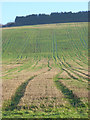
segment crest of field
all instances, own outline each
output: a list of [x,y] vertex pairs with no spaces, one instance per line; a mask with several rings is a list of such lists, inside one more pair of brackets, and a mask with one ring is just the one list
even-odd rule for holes
[[[87,117],[87,113],[88,95],[88,27],[88,23],[84,22],[80,23],[64,23],[52,24],[36,25],[28,26],[8,27],[2,29],[2,56],[3,62],[2,66],[3,70],[3,105],[5,109],[14,110],[14,109],[18,110],[23,109],[35,111],[40,111],[45,112],[46,115],[49,110],[51,115],[55,113],[58,116],[62,109],[66,110],[71,109],[71,112],[68,112],[68,118],[69,115],[74,116],[74,114],[71,114],[75,106],[77,110],[76,116],[83,116]],[[80,114],[79,108],[83,112]],[[6,105],[9,108],[5,108]],[[56,113],[58,108],[58,114]],[[65,115],[62,113],[63,117]],[[17,100],[17,102],[14,101]],[[21,91],[21,96],[20,94]],[[12,106],[13,103],[13,108]]]
[[[75,27],[76,24],[74,23],[59,23],[55,24],[49,24],[35,25],[25,26],[11,27],[7,27],[2,29],[12,29],[23,28],[21,29],[26,28],[55,28],[53,29],[58,28],[59,30],[60,27],[64,28],[62,27],[67,27],[67,25],[70,25],[71,27]],[[81,26],[79,25],[83,23],[77,23],[77,26]]]

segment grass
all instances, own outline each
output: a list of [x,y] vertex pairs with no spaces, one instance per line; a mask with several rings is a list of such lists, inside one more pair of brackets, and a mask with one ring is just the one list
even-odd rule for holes
[[46,109],[43,111],[35,111],[37,112],[30,110],[25,110],[23,109],[18,111],[17,109],[13,111],[9,112],[11,111],[4,112],[6,113],[3,112],[3,114],[5,117],[6,118],[43,118],[41,119],[46,118],[60,118],[58,119],[63,118],[70,118],[68,119],[73,118],[84,118],[84,119],[88,117],[85,117],[85,116],[81,114],[81,115],[77,113],[77,111],[73,108],[69,107],[71,108],[67,107],[64,107],[64,106],[58,109],[58,108],[53,109],[51,108]]
[[[87,39],[88,39],[83,30],[83,25],[84,24],[85,28],[87,27],[87,23],[84,23],[82,24],[80,23],[79,22],[80,26],[82,27],[78,27],[77,24],[79,23],[76,23],[75,22],[76,27],[72,27],[72,23],[71,25],[68,24],[66,28],[66,26],[62,28],[63,27],[58,28],[54,28],[54,30],[51,29],[52,25],[47,29],[42,28],[38,27],[38,29],[33,28],[29,28],[25,29],[24,28],[18,29],[3,29],[2,34],[3,34],[2,43],[3,59],[7,58],[14,59],[14,58],[18,59],[22,59],[28,57],[26,58],[33,56],[31,57],[42,56],[47,56],[53,53],[56,54],[55,49],[57,49],[57,54],[61,56],[62,56],[64,52],[64,54],[67,55],[68,52],[69,54],[71,49],[73,53],[72,56],[74,57],[76,56],[75,53],[78,54],[79,54],[79,56],[84,58],[83,53],[83,51],[87,51],[87,49],[82,47],[82,44],[80,40],[81,32],[82,30],[82,36],[83,34],[85,41],[86,39],[86,43],[88,42]],[[77,34],[76,29],[80,30],[79,31]],[[73,42],[73,46],[69,43],[72,42]],[[80,54],[81,52],[82,56],[80,56]],[[8,34],[8,39],[7,37]],[[77,45],[77,50],[76,48]],[[54,52],[53,50],[54,47]],[[54,33],[54,37],[53,35]],[[76,33],[76,37],[75,35]],[[83,39],[82,40],[83,42]]]
[[[54,25],[56,24],[46,25],[42,25],[28,26],[20,27],[9,29],[2,29],[2,65],[4,69],[3,72],[3,82],[5,79],[8,83],[8,79],[13,81],[13,76],[20,74],[22,74],[23,69],[24,71],[37,72],[42,69],[48,67],[48,72],[49,72],[53,69],[51,68],[59,69],[60,73],[55,76],[54,77],[54,81],[58,90],[60,90],[64,96],[66,101],[68,101],[68,104],[57,107],[54,108],[53,103],[50,102],[47,107],[45,104],[41,103],[39,108],[34,104],[33,104],[29,107],[32,109],[28,109],[27,104],[26,106],[22,106],[19,108],[18,104],[23,96],[24,96],[25,91],[28,84],[35,76],[31,77],[23,83],[18,87],[17,88],[15,94],[9,100],[5,100],[3,106],[3,119],[6,118],[60,118],[88,118],[87,97],[86,99],[82,98],[79,98],[76,94],[75,96],[74,90],[70,90],[67,86],[70,85],[70,81],[68,80],[72,80],[71,86],[72,85],[78,87],[79,89],[83,88],[87,89],[87,87],[88,73],[84,73],[84,71],[82,70],[88,71],[88,35],[85,33],[88,33],[88,23],[83,22],[85,23],[65,23]],[[60,74],[64,72],[67,73],[70,78],[66,78],[60,77]],[[40,60],[45,59],[47,60],[47,64],[42,63],[39,66]],[[20,64],[20,66],[17,66],[13,68],[8,68],[7,65],[12,65],[10,66],[16,65]],[[62,82],[58,81],[60,80],[62,80],[68,83],[66,87]],[[48,100],[48,95],[46,98],[47,102]],[[55,96],[54,101],[57,99]],[[51,63],[49,62],[54,61]]]
[[67,98],[72,107],[76,109],[79,113],[80,114],[82,115],[82,112],[85,117],[86,115],[87,114],[88,116],[87,112],[88,114],[88,109],[87,105],[84,104],[76,94],[74,94],[72,90],[70,90],[58,80],[61,80],[58,78],[58,74],[57,74],[54,79],[54,81],[58,89],[60,89],[66,98],[66,100]]
[[32,77],[20,85],[17,89],[14,95],[13,97],[12,95],[12,97],[9,104],[7,106],[7,102],[5,105],[4,103],[3,109],[7,111],[7,110],[11,110],[11,111],[15,109],[17,106],[21,98],[22,96],[23,98],[24,93],[29,81],[33,79],[35,76],[32,76]]

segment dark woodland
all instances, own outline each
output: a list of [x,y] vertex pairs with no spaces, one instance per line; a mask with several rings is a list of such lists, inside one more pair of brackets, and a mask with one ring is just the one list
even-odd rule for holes
[[31,25],[46,24],[61,23],[76,22],[88,22],[88,11],[83,11],[75,13],[70,12],[52,13],[50,15],[44,14],[37,14],[39,15],[35,14],[24,16],[16,16],[15,21],[16,22],[10,22],[2,26],[3,27],[7,27],[18,26]]

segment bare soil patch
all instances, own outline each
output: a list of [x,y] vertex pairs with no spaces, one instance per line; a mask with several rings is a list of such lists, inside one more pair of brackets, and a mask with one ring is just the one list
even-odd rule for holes
[[39,61],[38,60],[38,64],[35,66],[38,67],[44,65],[42,64],[47,65],[48,63],[48,59],[44,59],[46,58],[42,59]]
[[2,70],[5,71],[9,70],[16,67],[20,66],[22,64],[10,64],[6,65],[2,65]]
[[72,90],[74,94],[78,96],[80,98],[84,98],[82,97],[87,98],[88,98],[88,91],[85,87],[81,87],[79,84],[81,83],[78,83],[78,86],[74,85],[72,82],[72,80],[66,80],[68,81],[60,80],[59,81],[70,90]]
[[59,76],[59,78],[63,78],[68,79],[66,78],[70,79],[71,78],[64,70]]
[[60,72],[60,71],[54,68],[52,69],[51,70],[46,72],[39,75],[29,82],[28,86],[27,87],[25,92],[24,97],[22,97],[20,101],[19,106],[32,105],[34,104],[35,105],[38,107],[40,107],[41,104],[45,104],[43,105],[47,106],[52,103],[53,107],[63,104],[66,104],[64,103],[66,102],[61,99],[64,98],[64,97],[61,91],[57,89],[53,81],[53,77],[59,72]]
[[47,68],[43,68],[42,70],[38,70],[38,72],[36,71],[37,72],[27,71],[23,70],[19,73],[11,75],[12,76],[14,77],[11,79],[3,79],[2,86],[3,90],[2,93],[2,97],[3,101],[6,100],[11,99],[11,96],[14,95],[15,92],[18,87],[25,81],[34,75],[37,75],[43,72],[45,72],[49,69]]

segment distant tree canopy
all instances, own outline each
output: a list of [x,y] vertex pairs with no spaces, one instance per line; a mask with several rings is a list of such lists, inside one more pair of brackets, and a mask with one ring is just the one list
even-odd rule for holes
[[15,18],[15,22],[10,24],[10,23],[3,26],[4,27],[9,26],[7,27],[16,26],[31,25],[44,24],[59,23],[75,22],[88,22],[88,11],[82,11],[80,12],[75,13],[69,12],[65,12],[57,13],[59,12],[53,13],[49,14],[51,15],[42,14],[38,14],[40,15],[34,14],[30,15],[23,17],[25,16],[19,17],[18,16]]

